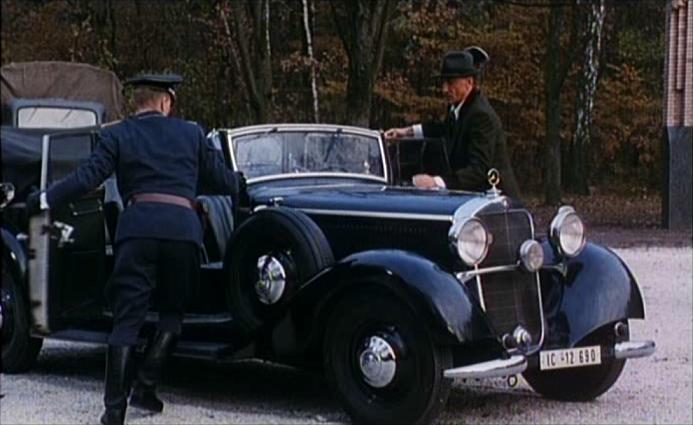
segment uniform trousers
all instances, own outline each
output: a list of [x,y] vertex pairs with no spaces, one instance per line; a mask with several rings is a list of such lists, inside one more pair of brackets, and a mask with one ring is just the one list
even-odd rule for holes
[[199,277],[199,248],[196,243],[188,241],[179,241],[144,238],[131,238],[120,242],[116,245],[114,270],[104,293],[113,313],[113,328],[108,340],[109,345],[128,346],[136,345],[139,333],[145,321],[147,313],[155,299],[159,315],[158,328],[162,331],[180,334],[182,321],[189,292],[193,285],[197,285]]

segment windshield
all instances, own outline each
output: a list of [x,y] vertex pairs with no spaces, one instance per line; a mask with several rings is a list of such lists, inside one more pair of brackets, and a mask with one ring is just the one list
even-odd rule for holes
[[262,133],[235,136],[232,143],[236,165],[249,179],[281,175],[312,174],[337,174],[385,178],[383,159],[379,139],[375,137],[338,131],[278,131],[274,129]]

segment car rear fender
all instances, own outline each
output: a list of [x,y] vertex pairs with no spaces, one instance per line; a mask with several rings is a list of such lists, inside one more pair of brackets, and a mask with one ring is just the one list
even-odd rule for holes
[[642,296],[635,278],[621,258],[615,253],[607,248],[589,242],[577,257],[563,261],[557,256],[548,242],[543,240],[545,264],[553,265],[543,269],[540,273],[545,316],[548,330],[545,345],[564,346],[572,347],[592,332],[602,326],[623,319],[644,319],[644,306]]
[[332,267],[319,274],[304,286],[292,301],[290,309],[297,331],[297,335],[306,334],[305,341],[297,341],[300,345],[309,344],[321,336],[320,327],[314,324],[326,323],[330,313],[340,298],[348,292],[359,290],[368,286],[375,286],[389,291],[412,307],[430,327],[435,338],[442,344],[458,344],[478,339],[495,338],[484,315],[467,289],[450,274],[444,271],[427,259],[407,251],[395,250],[371,250],[357,253],[344,258]]
[[14,235],[5,229],[0,229],[2,235],[3,249],[3,254],[7,259],[11,270],[17,282],[25,282],[27,270],[27,257],[25,252],[21,245]]

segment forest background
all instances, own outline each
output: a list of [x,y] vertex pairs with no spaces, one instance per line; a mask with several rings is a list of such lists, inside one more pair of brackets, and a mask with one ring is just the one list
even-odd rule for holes
[[2,0],[1,63],[46,60],[85,62],[114,71],[122,80],[139,72],[177,72],[184,76],[177,113],[210,129],[271,122],[307,122],[344,123],[382,129],[442,117],[446,109],[435,75],[444,52],[472,45],[482,46],[492,58],[485,69],[482,87],[501,118],[507,134],[511,160],[526,202],[539,206],[571,202],[586,211],[594,224],[659,226],[663,175],[663,117],[666,0],[655,0],[267,0]]

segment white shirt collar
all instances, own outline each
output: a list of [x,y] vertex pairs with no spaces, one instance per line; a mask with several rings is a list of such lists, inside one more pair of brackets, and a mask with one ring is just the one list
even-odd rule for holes
[[463,101],[459,103],[455,106],[451,106],[450,109],[450,113],[451,111],[454,115],[456,120],[459,118],[459,114],[462,106],[464,103],[464,99]]

